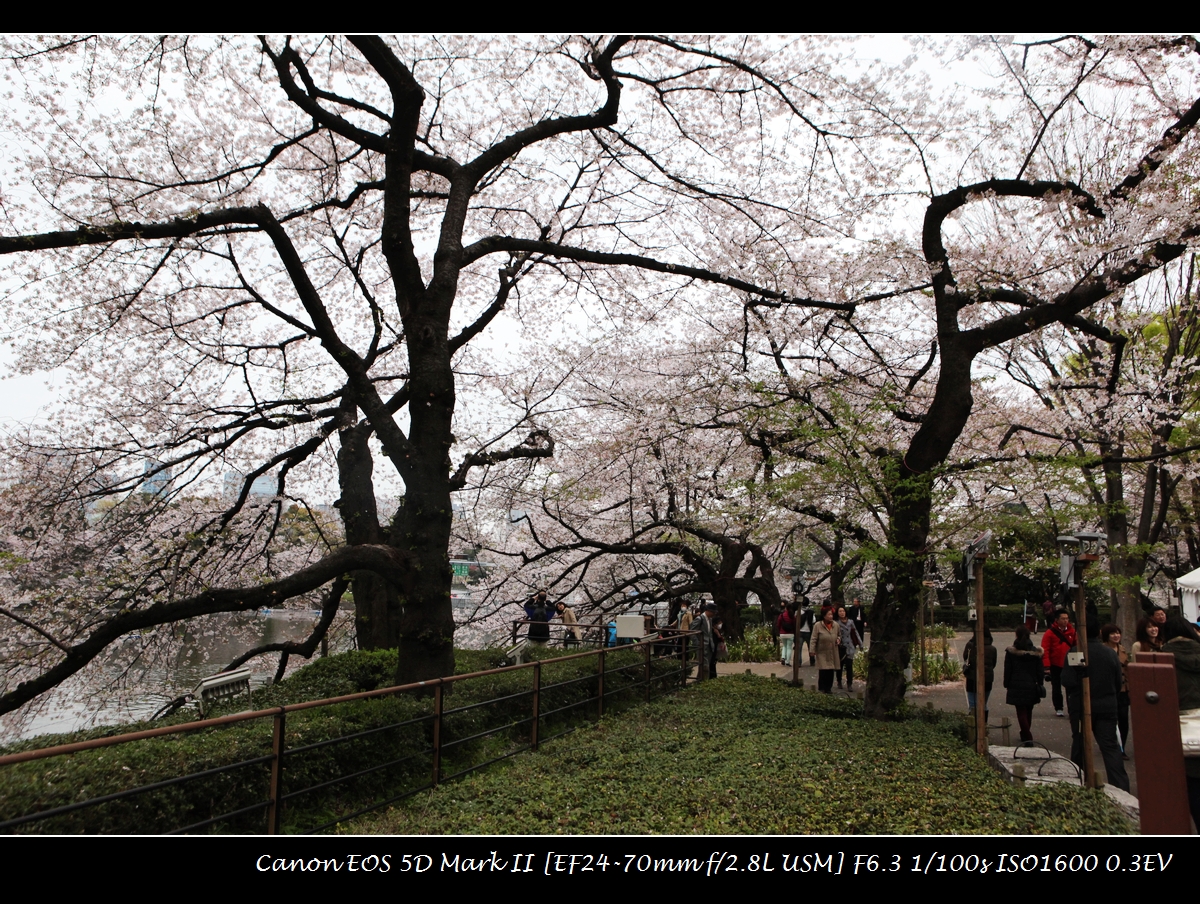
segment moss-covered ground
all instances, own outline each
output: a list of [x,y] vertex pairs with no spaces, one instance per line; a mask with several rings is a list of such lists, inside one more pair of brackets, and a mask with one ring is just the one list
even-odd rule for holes
[[1027,789],[1010,786],[963,742],[961,722],[954,716],[913,713],[911,718],[885,723],[862,720],[860,702],[791,688],[780,681],[731,675],[585,728],[548,745],[343,827],[354,833],[513,834],[584,833],[651,834],[728,833],[846,834],[865,833],[1093,834],[1130,832],[1134,829],[1104,794],[1066,785]]

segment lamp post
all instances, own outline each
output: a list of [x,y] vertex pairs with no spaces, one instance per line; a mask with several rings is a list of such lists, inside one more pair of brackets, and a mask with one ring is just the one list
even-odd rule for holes
[[1060,575],[1068,589],[1073,584],[1076,590],[1076,619],[1079,633],[1083,639],[1081,650],[1076,653],[1069,653],[1070,665],[1080,670],[1080,687],[1082,700],[1081,729],[1086,787],[1093,788],[1097,787],[1095,774],[1091,707],[1086,603],[1084,593],[1084,571],[1087,565],[1100,559],[1103,535],[1095,532],[1079,530],[1073,534],[1057,537],[1061,556]]
[[804,618],[807,605],[804,578],[798,570],[799,565],[793,564],[792,581],[793,600],[795,608],[795,622],[793,630],[792,674],[791,684],[798,687],[799,681],[800,660],[802,649],[800,628]]
[[985,670],[986,660],[984,634],[985,629],[984,594],[983,590],[984,564],[988,554],[992,531],[987,530],[972,541],[965,550],[964,567],[968,580],[974,581],[976,613],[975,636],[975,733],[976,749],[979,754],[986,755],[988,747],[986,719],[986,689]]

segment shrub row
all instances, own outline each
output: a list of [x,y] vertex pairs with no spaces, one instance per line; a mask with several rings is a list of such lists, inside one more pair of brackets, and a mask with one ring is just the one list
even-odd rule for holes
[[[991,629],[1013,630],[1024,622],[1024,606],[1018,603],[1010,606],[984,606],[985,624]],[[974,608],[973,606],[941,606],[932,611],[937,621],[962,629],[973,629],[974,621],[969,617]],[[1111,607],[1101,605],[1098,610],[1102,625],[1111,619]],[[1040,602],[1034,613],[1038,618],[1038,631],[1043,630]]]
[[[285,794],[395,761],[396,765],[287,800],[284,810],[284,830],[306,830],[373,803],[428,785],[431,775],[432,698],[407,694],[299,711],[286,716]],[[0,768],[0,821],[270,754],[272,719],[262,719],[218,728],[139,741]],[[216,775],[81,809],[13,829],[22,832],[83,833],[163,833],[266,801],[270,762],[234,768]],[[528,744],[533,670],[524,669],[459,682],[445,695],[444,709],[471,708],[444,716],[441,732],[444,777]],[[351,652],[318,660],[274,687],[255,693],[254,707],[258,709],[378,689],[394,683],[396,652]],[[596,692],[594,657],[542,666],[540,705],[542,734],[551,734],[595,713],[595,702],[583,705]],[[605,677],[606,709],[620,708],[644,699],[644,657],[638,650],[608,652]],[[145,723],[31,740],[2,751],[48,746],[153,727]],[[257,833],[265,830],[265,806],[201,829],[207,831]],[[458,674],[494,668],[503,663],[500,651],[458,651]],[[670,661],[654,664],[655,683],[664,687],[679,680]],[[359,733],[359,737],[296,753],[295,748]],[[532,655],[543,660],[561,655],[561,651],[535,650]],[[475,737],[497,728],[495,736]]]

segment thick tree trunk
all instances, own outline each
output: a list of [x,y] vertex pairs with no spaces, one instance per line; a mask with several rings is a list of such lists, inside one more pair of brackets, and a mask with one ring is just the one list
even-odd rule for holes
[[[373,462],[368,443],[369,433],[363,425],[341,430],[339,436],[341,446],[337,458],[341,497],[338,504],[345,530],[348,545],[380,544],[385,542],[384,532],[379,525],[373,482]],[[371,650],[396,648],[399,636],[400,592],[395,585],[371,571],[357,571],[352,574],[352,589],[355,611],[356,642],[358,649]]]
[[[871,625],[871,646],[868,652],[868,674],[864,714],[871,718],[888,719],[902,703],[906,689],[904,671],[908,667],[921,595],[932,505],[933,470],[944,462],[962,432],[973,407],[971,365],[978,347],[966,346],[958,333],[942,333],[939,343],[944,357],[933,401],[904,455],[892,453],[881,458],[883,485],[888,498],[888,543],[881,562],[883,570],[868,620]],[[949,302],[938,318],[953,322],[954,301]]]
[[[1122,464],[1118,461],[1105,461],[1103,467],[1105,487],[1104,527],[1109,554],[1109,563],[1112,586],[1110,593],[1113,621],[1121,630],[1124,644],[1129,647],[1135,638],[1137,621],[1142,617],[1139,586],[1145,565],[1145,557],[1129,554],[1129,522],[1125,497]],[[1121,447],[1101,446],[1105,456],[1119,456],[1123,451]]]
[[725,581],[718,581],[713,590],[713,599],[718,607],[718,614],[723,624],[722,635],[728,643],[739,641],[744,637],[744,626],[741,614],[741,610],[745,599],[744,592],[740,594]]
[[455,388],[447,337],[449,304],[432,304],[427,296],[427,308],[413,312],[405,319],[410,365],[410,435],[413,448],[412,460],[406,473],[404,502],[392,525],[390,543],[412,555],[419,564],[400,606],[398,642],[399,652],[397,683],[420,681],[454,674],[454,624],[451,597],[452,574],[448,555],[452,524],[450,448],[453,442],[451,428],[455,402]]
[[887,550],[882,561],[883,571],[868,618],[871,628],[871,644],[867,654],[868,670],[864,709],[865,716],[880,719],[890,718],[903,701],[906,689],[905,671],[909,666],[915,631],[915,619],[919,606],[932,502],[932,480],[929,474],[914,474],[906,471],[903,460],[898,457],[885,461],[885,484],[892,499]]

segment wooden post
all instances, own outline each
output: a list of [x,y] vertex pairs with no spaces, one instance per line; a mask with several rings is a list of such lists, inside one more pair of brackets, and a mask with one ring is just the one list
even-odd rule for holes
[[1137,653],[1135,660],[1127,666],[1131,712],[1138,734],[1138,777],[1140,828],[1142,835],[1191,834],[1191,827],[1178,708],[1178,690],[1173,655],[1166,653]]
[[437,787],[440,780],[440,739],[442,724],[443,702],[443,683],[440,679],[435,687],[434,696],[433,746],[433,756],[431,781],[433,787]]
[[986,755],[988,751],[985,696],[986,692],[985,673],[986,660],[984,634],[984,556],[978,554],[975,559],[976,622],[975,635],[975,671],[976,675],[975,736],[976,751],[981,755]]
[[531,749],[535,751],[538,749],[538,732],[540,717],[540,671],[541,661],[535,661],[533,665],[534,685],[532,699],[532,717],[531,740]]
[[285,711],[282,710],[273,717],[272,759],[269,793],[269,803],[267,817],[267,835],[273,835],[280,833],[283,804],[282,797],[282,779],[283,757],[285,745]]
[[688,640],[689,634],[683,633],[681,639],[681,665],[682,679],[681,686],[686,687],[690,669],[688,663]]
[[598,656],[598,718],[602,718],[604,714],[604,697],[605,693],[604,686],[606,650],[602,647]]

